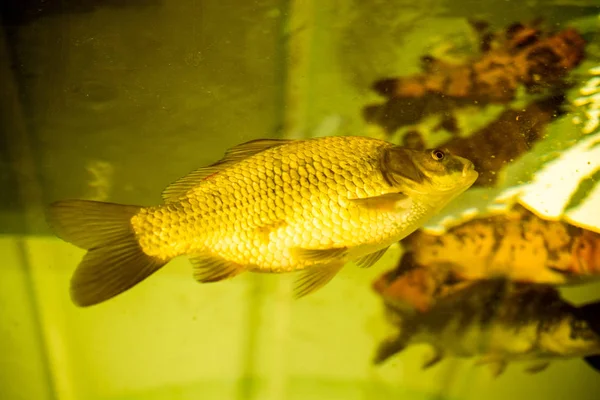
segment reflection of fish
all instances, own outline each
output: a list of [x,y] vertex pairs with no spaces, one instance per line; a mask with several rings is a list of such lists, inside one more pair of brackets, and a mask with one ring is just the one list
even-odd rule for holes
[[71,294],[74,302],[81,306],[93,305],[111,298],[139,283],[178,255],[189,255],[195,268],[194,278],[202,282],[213,282],[232,277],[244,271],[271,272],[306,271],[297,281],[296,296],[302,296],[325,285],[347,261],[354,260],[361,266],[368,267],[378,260],[389,246],[412,232],[449,202],[473,184],[478,175],[470,161],[438,150],[419,151],[406,149],[384,141],[363,137],[325,137],[307,140],[257,140],[234,147],[219,162],[191,173],[166,189],[163,195],[166,204],[154,207],[141,207],[77,200],[60,201],[50,206],[49,221],[58,236],[88,251],[73,277]]
[[451,64],[428,55],[421,58],[423,73],[410,76],[382,79],[373,83],[373,89],[381,95],[390,98],[419,98],[429,94],[436,94],[444,98],[469,100],[484,103],[505,103],[513,100],[519,86],[523,84],[529,93],[539,92],[541,88],[547,88],[560,83],[568,71],[579,65],[584,57],[585,39],[572,27],[559,32],[549,33],[520,24],[514,24],[506,30],[506,40],[501,40],[494,48],[488,47],[478,59],[474,59],[467,64]]
[[411,253],[404,253],[398,267],[385,273],[372,283],[372,289],[382,298],[386,306],[391,310],[395,310],[403,314],[411,314],[415,312],[425,312],[431,307],[440,295],[440,290],[446,287],[445,283],[447,279],[448,275],[443,269],[425,268],[415,265]]
[[592,366],[598,370],[600,355],[600,302],[577,308],[562,300],[558,292],[550,286],[529,284],[515,284],[503,279],[493,279],[473,282],[468,286],[442,297],[426,312],[409,315],[392,311],[388,306],[388,313],[393,315],[393,323],[399,325],[399,335],[387,339],[380,345],[374,363],[381,363],[411,344],[428,343],[434,347],[433,356],[424,363],[423,368],[427,368],[437,363],[445,356],[469,357],[480,356],[479,364],[490,364],[495,377],[503,372],[508,362],[523,361],[530,363],[527,370],[533,374],[546,368],[552,360],[582,357]]
[[422,266],[435,269],[446,268],[462,279],[484,279],[497,276],[504,276],[515,281],[550,284],[572,284],[594,279],[600,279],[600,234],[561,222],[545,220],[519,206],[507,214],[473,220],[452,229],[440,236],[418,231],[403,240],[402,244],[411,252],[415,262]]
[[[457,134],[455,111],[475,105],[479,107],[488,104],[507,104],[514,100],[519,89],[523,88],[530,93],[556,93],[564,91],[566,74],[581,63],[585,55],[586,41],[577,30],[570,28],[557,32],[546,32],[534,26],[516,23],[497,34],[485,33],[480,30],[482,53],[477,57],[462,63],[449,62],[430,55],[421,56],[422,72],[413,75],[379,79],[373,83],[372,89],[386,99],[385,103],[365,105],[362,112],[365,122],[382,127],[388,135],[405,126],[415,125],[430,115],[442,116],[442,127]],[[528,129],[536,133],[539,129],[535,121],[518,122],[519,128],[525,136],[525,141],[529,141]],[[480,184],[489,184],[488,179],[492,176],[488,173],[485,179],[480,179]],[[486,157],[478,152],[479,161],[487,164]],[[514,126],[508,119],[508,113],[504,122]],[[510,131],[500,125],[501,131]],[[490,142],[484,142],[483,146],[489,146]],[[499,164],[495,160],[490,164]]]

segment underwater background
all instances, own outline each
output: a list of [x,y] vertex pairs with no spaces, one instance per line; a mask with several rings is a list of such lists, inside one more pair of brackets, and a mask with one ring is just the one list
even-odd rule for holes
[[[508,156],[501,164],[486,163],[488,180],[475,185],[423,228],[432,234],[519,203],[543,219],[557,219],[596,233],[600,232],[600,129],[598,125],[600,102],[600,7],[594,0],[467,1],[433,0],[243,1],[223,0],[51,1],[10,1],[2,3],[0,138],[0,311],[0,399],[52,400],[199,399],[454,399],[599,398],[599,375],[579,358],[556,362],[540,374],[528,374],[516,365],[496,379],[471,360],[449,358],[427,371],[420,370],[426,346],[413,346],[381,367],[370,363],[376,346],[390,328],[372,282],[399,262],[404,247],[396,245],[372,269],[345,268],[326,288],[298,302],[291,299],[291,275],[245,274],[220,284],[199,286],[192,278],[188,260],[177,259],[138,288],[98,307],[83,310],[70,303],[69,279],[83,252],[53,236],[43,216],[46,205],[61,198],[80,198],[141,205],[158,204],[162,188],[192,170],[220,159],[227,148],[255,138],[303,138],[332,135],[367,135],[400,143],[413,132],[430,147],[461,137],[474,137],[499,120],[475,145],[453,142],[457,149],[468,149],[483,158],[491,150]],[[407,114],[391,123],[366,111],[387,102],[372,86],[379,80],[423,73],[423,55],[462,63],[480,52],[481,38],[468,20],[486,21],[495,32],[517,23],[528,24],[542,17],[544,30],[562,31],[572,26],[585,41],[585,54],[569,65],[568,85],[552,80],[552,94],[526,93],[520,81],[511,100],[443,105],[442,115],[454,114],[451,121],[440,119],[440,113],[414,98],[386,115]],[[600,299],[599,283],[560,289],[567,298],[575,303]],[[584,52],[573,41],[572,53]],[[496,131],[502,136],[487,147]]]

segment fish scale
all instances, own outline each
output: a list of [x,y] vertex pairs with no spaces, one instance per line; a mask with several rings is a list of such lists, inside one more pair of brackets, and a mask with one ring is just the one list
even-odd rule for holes
[[[220,252],[226,258],[235,262],[256,265],[263,270],[299,269],[317,262],[298,261],[285,249],[288,237],[294,246],[309,248],[329,246],[352,246],[358,244],[358,239],[352,230],[351,213],[371,228],[362,230],[360,241],[376,242],[384,239],[379,225],[392,222],[393,216],[381,221],[376,210],[362,209],[355,205],[341,205],[340,197],[357,198],[370,194],[375,196],[389,192],[389,187],[378,172],[369,167],[374,163],[373,156],[382,146],[382,142],[365,139],[343,164],[333,150],[340,147],[334,140],[329,151],[323,152],[323,143],[318,146],[311,142],[299,143],[293,158],[282,153],[289,150],[278,147],[241,162],[222,172],[186,195],[180,202],[183,206],[177,212],[184,224],[178,224],[177,218],[165,218],[159,207],[145,209],[132,222],[145,254],[167,259],[186,253],[203,252],[219,243]],[[276,251],[262,261],[259,255],[265,253],[265,246],[256,244],[252,239],[255,230],[261,226],[280,223],[282,216],[289,229],[276,228],[269,237]],[[252,177],[259,177],[249,171],[259,171],[259,165],[272,164],[274,168],[265,170],[267,189],[253,185]],[[186,209],[190,209],[199,216],[194,225],[185,224]],[[198,238],[197,243],[205,243],[199,247],[192,244],[174,247],[172,243],[189,242],[191,237]],[[218,193],[217,197],[224,203],[221,207],[210,201],[206,193]],[[275,195],[275,212],[270,214],[261,212],[269,210],[266,203]],[[328,227],[310,221],[314,218],[331,220],[334,226]],[[167,232],[167,237],[158,241],[153,232],[157,229]],[[320,195],[319,183],[324,183],[328,188],[327,198]],[[222,188],[224,180],[235,188],[233,195]],[[297,173],[300,179],[294,179],[287,171],[295,171],[293,163],[298,164]],[[319,231],[320,241],[314,241],[310,232]],[[368,179],[371,194],[361,188]],[[233,234],[234,230],[243,230],[247,235]],[[153,226],[151,230],[146,229],[147,221]],[[323,162],[331,164],[331,169],[324,167]],[[326,171],[322,176],[316,176],[320,170]],[[322,153],[314,158],[317,150]],[[233,222],[234,229],[227,228]]]

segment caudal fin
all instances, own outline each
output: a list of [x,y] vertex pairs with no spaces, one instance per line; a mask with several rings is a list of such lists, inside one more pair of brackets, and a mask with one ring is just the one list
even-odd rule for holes
[[83,307],[94,305],[105,301],[129,289],[144,280],[163,266],[166,261],[146,255],[140,247],[130,222],[132,217],[137,214],[141,207],[85,200],[66,200],[53,203],[49,206],[48,221],[58,237],[88,251],[72,276],[70,292],[72,301],[77,305]]

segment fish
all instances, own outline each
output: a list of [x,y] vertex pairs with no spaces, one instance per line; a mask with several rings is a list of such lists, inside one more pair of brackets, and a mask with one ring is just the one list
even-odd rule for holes
[[358,136],[332,136],[300,140],[278,139],[258,139],[231,147],[219,161],[198,169],[169,185],[162,193],[164,203],[156,206],[127,205],[78,199],[59,200],[48,206],[47,219],[56,236],[87,251],[72,275],[70,286],[71,299],[75,305],[85,307],[102,303],[130,289],[150,276],[176,257],[187,256],[193,266],[193,276],[196,281],[206,283],[230,279],[244,272],[274,273],[297,272],[293,292],[296,299],[320,289],[329,282],[348,261],[366,269],[376,263],[390,246],[410,234],[472,185],[479,175],[471,161],[441,149],[411,150],[380,139]]
[[563,221],[547,220],[536,215],[522,206],[516,204],[512,209],[500,215],[487,216],[474,219],[452,228],[441,235],[431,234],[421,229],[403,239],[401,243],[406,252],[410,252],[415,264],[436,270],[445,269],[463,280],[476,280],[502,276],[517,282],[548,284],[559,286],[571,286],[600,280],[600,233],[572,225]]
[[600,302],[591,302],[578,307],[563,299],[555,287],[541,284],[515,283],[502,277],[472,282],[467,286],[438,298],[433,306],[425,312],[402,314],[387,307],[398,332],[387,338],[378,346],[372,363],[379,365],[411,345],[424,343],[433,346],[433,352],[426,357],[422,365],[424,370],[436,365],[447,356],[463,358],[476,358],[475,365],[488,365],[493,377],[501,376],[509,363],[525,363],[527,373],[538,373],[546,369],[555,360],[581,358],[595,370],[600,371]]

